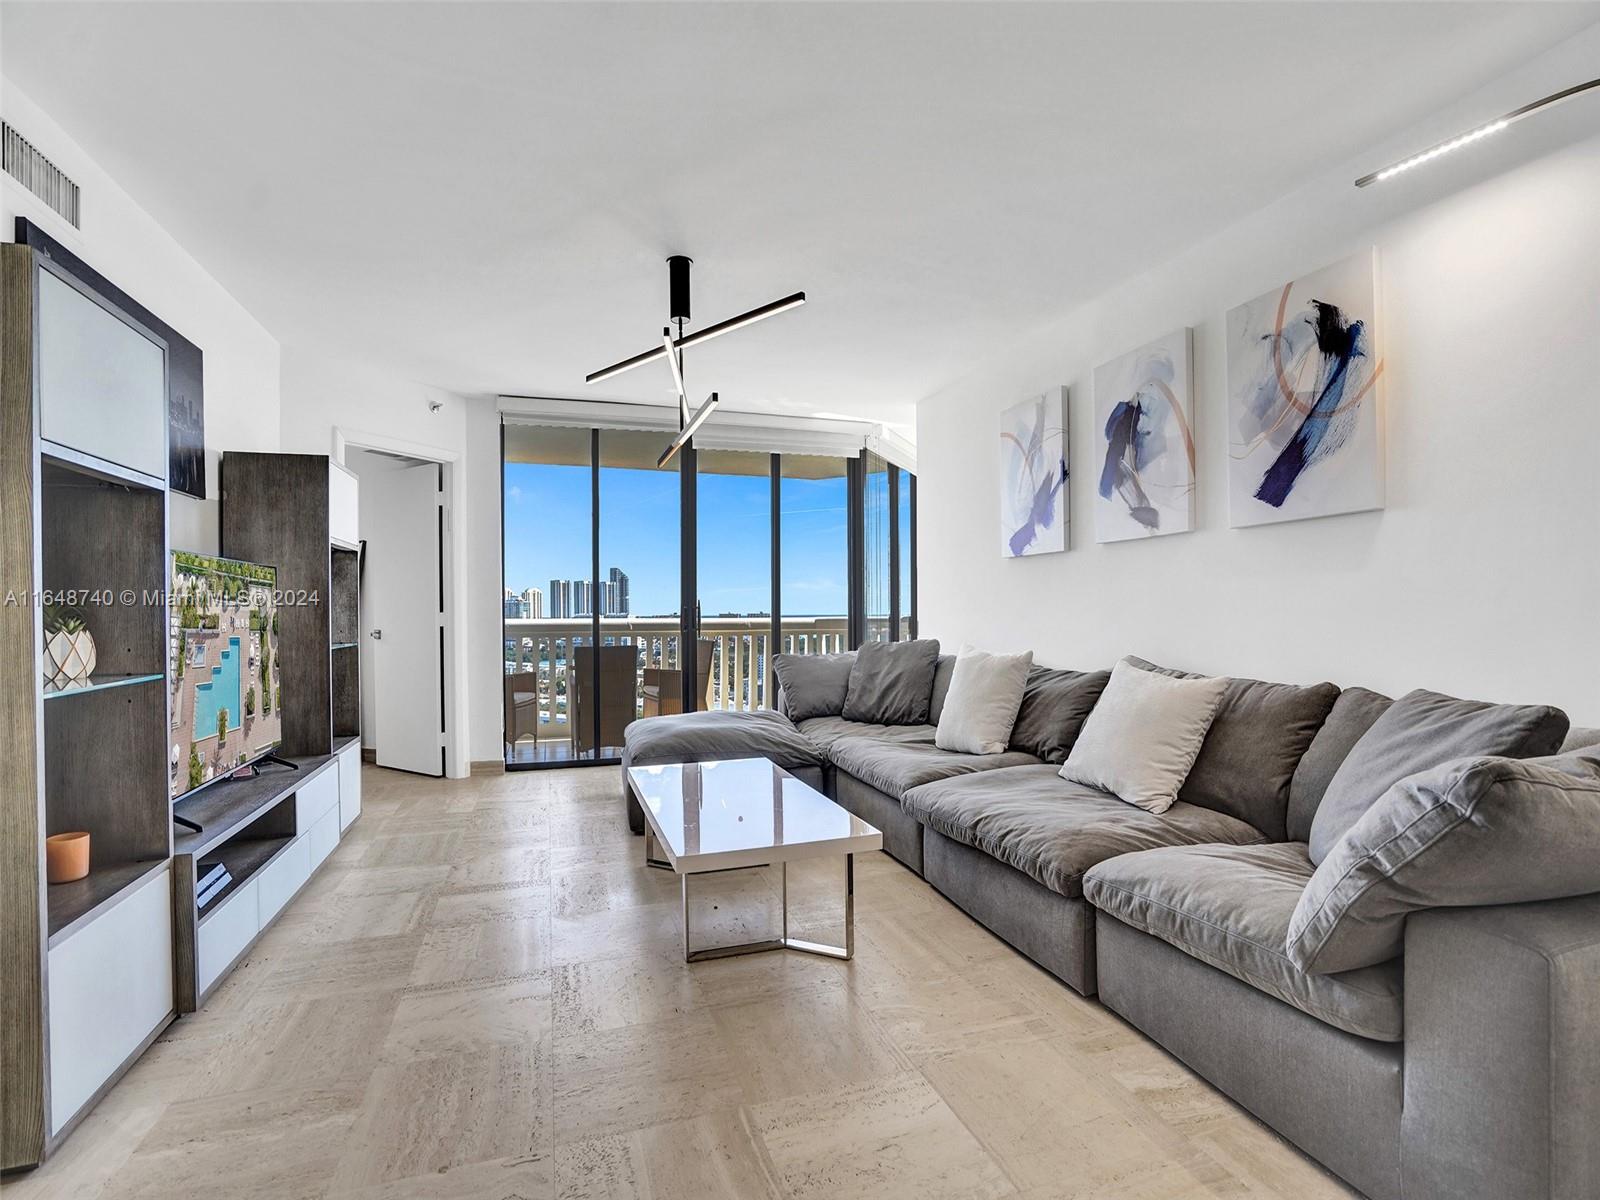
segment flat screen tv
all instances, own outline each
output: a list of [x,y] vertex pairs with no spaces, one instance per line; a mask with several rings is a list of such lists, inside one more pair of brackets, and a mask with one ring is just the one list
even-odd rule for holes
[[171,562],[169,674],[170,689],[170,796],[174,801],[271,753],[281,743],[282,729],[279,680],[276,567],[175,550]]

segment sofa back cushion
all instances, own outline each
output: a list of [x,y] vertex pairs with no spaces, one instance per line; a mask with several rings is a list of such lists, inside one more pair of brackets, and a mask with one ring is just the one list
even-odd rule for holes
[[1390,960],[1402,952],[1406,914],[1426,908],[1532,902],[1600,892],[1600,751],[1592,750],[1554,757],[1519,760],[1497,757],[1460,759],[1410,776],[1390,787],[1328,853],[1311,878],[1291,918],[1286,942],[1291,959],[1305,971],[1336,973]]
[[[1339,689],[1330,682],[1304,686],[1231,678],[1204,742],[1179,795],[1184,802],[1232,815],[1255,826],[1276,842],[1288,838],[1287,819],[1293,775],[1339,697]],[[1140,659],[1129,660],[1141,668],[1181,678],[1196,678],[1191,673],[1159,667]]]
[[821,716],[840,716],[843,712],[851,671],[856,656],[855,652],[830,654],[781,654],[774,656],[773,667],[783,699],[783,711],[795,723]]
[[956,655],[942,654],[937,657],[930,704],[929,723],[936,726],[941,718],[943,709],[952,682]]
[[1065,761],[1083,726],[1110,678],[1110,671],[1084,672],[1046,668],[1035,665],[1030,670],[1010,739],[1010,748],[1033,754],[1045,762],[1059,764]]
[[928,724],[939,649],[938,640],[922,639],[902,642],[869,642],[858,650],[850,671],[842,715],[849,720],[890,725]]
[[1006,752],[1032,662],[1032,651],[1009,655],[992,654],[965,645],[957,658],[950,689],[937,726],[935,744],[939,749],[977,755],[997,755]]
[[1570,721],[1560,709],[1539,705],[1517,706],[1462,700],[1418,688],[1390,705],[1361,737],[1332,776],[1313,820],[1309,840],[1309,856],[1319,866],[1334,846],[1391,787],[1405,777],[1465,757],[1527,758],[1556,754],[1566,735]]
[[1314,816],[1332,777],[1356,743],[1393,702],[1392,698],[1361,687],[1351,687],[1341,691],[1330,712],[1295,769],[1290,786],[1287,831],[1290,841],[1308,842]]

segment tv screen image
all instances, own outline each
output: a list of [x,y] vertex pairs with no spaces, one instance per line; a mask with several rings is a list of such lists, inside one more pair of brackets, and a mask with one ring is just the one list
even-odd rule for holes
[[170,795],[174,800],[273,751],[281,742],[281,695],[279,687],[276,568],[185,551],[173,551],[171,569],[169,676],[171,691]]

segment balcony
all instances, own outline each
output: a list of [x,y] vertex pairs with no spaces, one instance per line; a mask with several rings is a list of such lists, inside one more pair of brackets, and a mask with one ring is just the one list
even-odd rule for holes
[[[504,643],[506,752],[508,761],[535,762],[574,761],[592,756],[593,727],[585,716],[594,682],[574,670],[576,651],[592,643],[590,619],[506,619],[504,623]],[[680,630],[677,617],[607,617],[600,619],[602,647],[633,645],[637,650],[630,681],[606,686],[610,668],[602,650],[601,758],[620,754],[620,729],[633,720],[680,710],[681,686]],[[768,616],[702,618],[700,662],[708,665],[702,708],[749,712],[771,707],[775,689],[767,669],[772,628]],[[842,616],[783,617],[780,653],[832,653],[847,649],[847,618]]]

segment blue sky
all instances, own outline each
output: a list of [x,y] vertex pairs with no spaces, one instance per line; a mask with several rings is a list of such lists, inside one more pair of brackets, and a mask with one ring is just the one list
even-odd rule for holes
[[[507,463],[505,469],[505,583],[516,592],[534,585],[547,593],[551,578],[588,578],[591,565],[590,467]],[[615,565],[628,574],[634,615],[675,614],[679,604],[678,475],[673,471],[601,468],[601,576]],[[701,475],[698,486],[701,615],[770,612],[770,482],[765,476]],[[846,612],[847,540],[846,480],[842,477],[818,480],[784,479],[782,487],[783,610],[792,615],[841,615]]]

